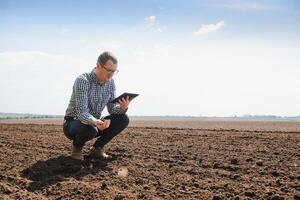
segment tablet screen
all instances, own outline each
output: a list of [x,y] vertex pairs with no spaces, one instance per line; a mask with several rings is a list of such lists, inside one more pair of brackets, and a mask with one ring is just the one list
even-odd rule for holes
[[110,102],[112,103],[116,103],[121,99],[124,97],[126,99],[128,96],[130,101],[131,100],[139,95],[140,94],[130,93],[123,93],[123,94],[119,96]]

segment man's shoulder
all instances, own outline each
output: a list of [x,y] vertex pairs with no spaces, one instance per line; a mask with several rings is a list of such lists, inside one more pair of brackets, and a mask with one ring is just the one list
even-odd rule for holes
[[90,74],[88,73],[82,73],[84,74],[80,74],[79,77],[78,75],[75,81],[75,83],[82,84],[88,84],[90,81],[90,76],[89,78]]
[[89,74],[90,73],[82,73],[84,74],[80,74],[77,78],[78,79],[84,79],[88,80]]

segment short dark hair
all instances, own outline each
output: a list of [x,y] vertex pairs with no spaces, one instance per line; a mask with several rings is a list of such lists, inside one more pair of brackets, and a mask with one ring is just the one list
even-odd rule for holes
[[97,62],[101,64],[105,64],[108,60],[110,60],[115,64],[117,64],[118,63],[117,58],[110,52],[107,51],[103,52],[103,53],[99,55]]

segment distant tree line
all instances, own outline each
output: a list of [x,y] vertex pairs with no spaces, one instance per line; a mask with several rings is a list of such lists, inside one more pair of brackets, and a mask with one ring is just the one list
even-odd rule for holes
[[283,118],[289,119],[293,119],[300,118],[300,116],[295,116],[289,117],[285,116],[269,115],[244,115],[241,117],[246,118],[262,118],[277,119],[285,119]]

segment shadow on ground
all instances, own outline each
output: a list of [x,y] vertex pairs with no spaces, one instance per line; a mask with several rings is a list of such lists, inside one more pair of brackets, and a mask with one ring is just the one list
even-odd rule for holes
[[96,174],[99,170],[108,171],[113,170],[106,165],[109,164],[105,161],[97,159],[86,158],[82,161],[80,161],[68,156],[61,156],[44,161],[38,161],[34,164],[21,172],[21,176],[28,179],[33,181],[28,185],[27,191],[32,191],[39,190],[43,188],[61,181],[67,177],[72,177],[76,179],[80,179],[80,178],[89,174]]

